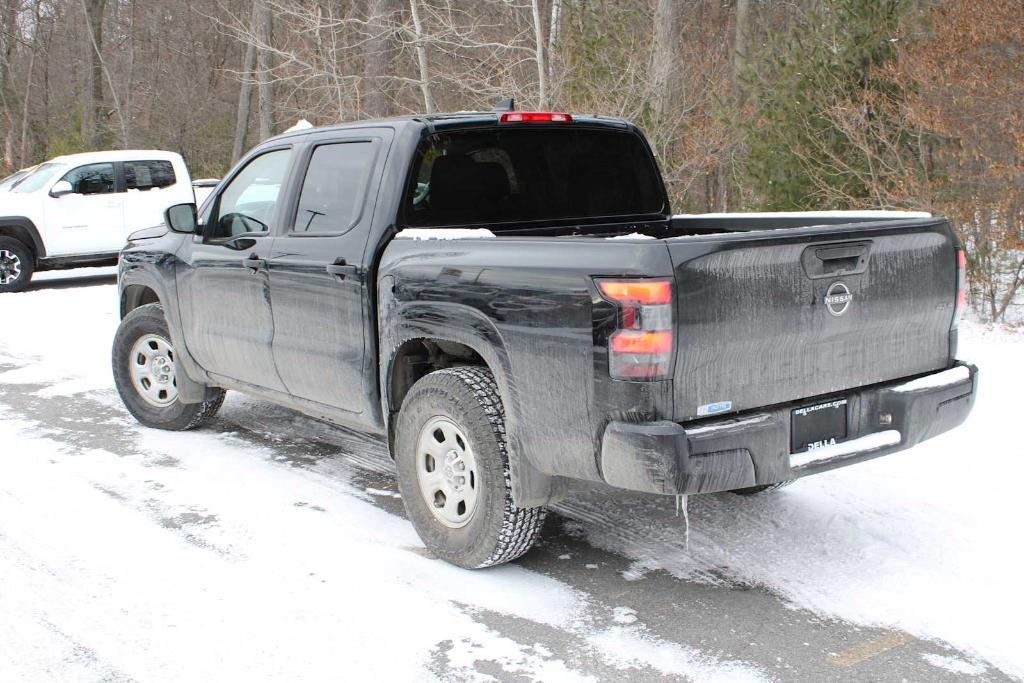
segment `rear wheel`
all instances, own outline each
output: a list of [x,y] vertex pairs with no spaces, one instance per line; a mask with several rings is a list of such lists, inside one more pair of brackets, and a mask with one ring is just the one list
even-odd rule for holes
[[28,286],[34,271],[35,262],[33,253],[27,246],[18,240],[10,237],[0,237],[0,292],[16,292],[21,291]]
[[480,568],[508,562],[527,552],[538,538],[545,516],[544,508],[519,508],[513,503],[505,434],[504,410],[493,375],[485,368],[463,367],[434,371],[415,384],[404,401],[397,421],[395,455],[402,498],[409,517],[428,549],[442,559],[462,567]]
[[146,426],[169,430],[188,430],[201,425],[213,417],[223,403],[225,391],[216,389],[213,398],[200,403],[184,404],[179,401],[177,386],[175,354],[161,304],[148,304],[134,309],[122,320],[114,339],[112,361],[115,384],[125,406],[138,421]]

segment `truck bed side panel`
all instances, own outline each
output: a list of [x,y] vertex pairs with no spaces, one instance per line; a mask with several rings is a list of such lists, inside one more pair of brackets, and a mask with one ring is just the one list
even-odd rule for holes
[[652,240],[642,245],[610,242],[544,238],[526,239],[509,238],[422,241],[398,238],[387,246],[380,268],[380,281],[392,285],[381,294],[381,367],[386,374],[395,350],[406,340],[416,338],[464,339],[476,327],[481,348],[494,343],[479,321],[486,318],[493,326],[509,367],[492,367],[505,399],[510,445],[541,473],[591,480],[600,480],[597,459],[601,433],[610,417],[666,415],[671,409],[671,382],[636,383],[612,381],[608,376],[604,345],[595,346],[593,331],[595,289],[591,275],[672,275],[665,244]]

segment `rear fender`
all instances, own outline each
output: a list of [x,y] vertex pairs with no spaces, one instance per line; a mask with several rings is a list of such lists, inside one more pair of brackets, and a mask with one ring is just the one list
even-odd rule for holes
[[[404,343],[414,340],[437,340],[457,343],[468,347],[482,358],[494,375],[502,397],[506,418],[507,449],[512,477],[513,500],[520,507],[540,506],[557,500],[564,496],[564,482],[559,478],[544,474],[531,465],[522,446],[521,433],[522,427],[517,386],[513,379],[507,349],[495,324],[481,312],[468,306],[447,302],[418,302],[398,303],[393,298],[382,296],[380,326],[380,356],[382,360],[380,372],[381,397],[383,414],[389,416],[399,408],[393,404],[390,390],[396,354]],[[390,292],[390,286],[381,286],[380,292]]]

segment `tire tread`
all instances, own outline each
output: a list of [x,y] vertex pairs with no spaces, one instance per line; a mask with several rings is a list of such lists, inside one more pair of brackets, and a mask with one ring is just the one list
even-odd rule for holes
[[512,481],[508,455],[505,425],[505,413],[497,383],[492,373],[486,368],[478,366],[459,366],[435,371],[429,375],[437,380],[452,379],[468,388],[485,415],[494,434],[502,461],[505,493],[502,523],[494,549],[486,559],[474,567],[484,568],[509,562],[525,554],[535,543],[539,537],[546,517],[546,509],[542,507],[522,508],[515,505],[512,495]]

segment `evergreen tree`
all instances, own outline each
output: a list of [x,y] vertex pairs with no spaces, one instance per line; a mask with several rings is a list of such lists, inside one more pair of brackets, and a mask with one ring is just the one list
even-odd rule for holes
[[749,149],[747,170],[766,209],[780,210],[824,208],[822,202],[851,206],[874,195],[872,184],[879,181],[876,157],[910,152],[901,142],[901,126],[889,117],[901,95],[898,85],[882,68],[895,58],[898,27],[905,0],[828,0],[793,23],[785,34],[774,37],[754,59],[745,78],[749,99],[756,110],[746,125]]

